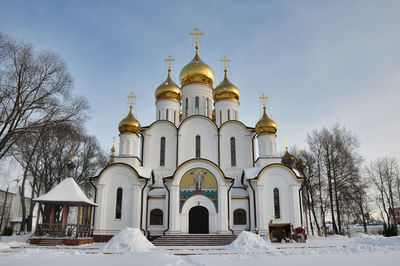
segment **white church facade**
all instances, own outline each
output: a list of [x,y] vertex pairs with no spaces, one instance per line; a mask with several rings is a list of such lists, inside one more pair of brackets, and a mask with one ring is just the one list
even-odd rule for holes
[[227,59],[222,60],[225,64],[225,76],[222,82],[214,88],[214,74],[212,69],[200,59],[198,48],[198,37],[201,33],[196,30],[196,49],[194,58],[180,72],[180,87],[172,81],[169,66],[167,79],[155,90],[156,119],[150,126],[142,126],[132,113],[132,103],[128,116],[119,123],[119,149],[117,155],[113,146],[110,164],[99,172],[97,176],[91,179],[96,189],[95,200],[97,206],[94,216],[94,236],[97,241],[106,241],[126,226],[139,228],[149,237],[172,234],[237,234],[244,230],[255,232],[263,235],[268,233],[268,224],[271,219],[276,223],[290,223],[295,227],[302,226],[301,201],[300,192],[302,179],[297,171],[281,163],[282,158],[277,155],[276,146],[277,124],[267,116],[265,101],[263,116],[254,127],[248,127],[239,121],[239,89],[228,80],[226,66]]

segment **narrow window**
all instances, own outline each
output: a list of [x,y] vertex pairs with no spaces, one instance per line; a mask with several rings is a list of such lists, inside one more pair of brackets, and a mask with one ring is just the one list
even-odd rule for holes
[[236,138],[232,137],[230,142],[231,154],[231,166],[236,166],[236,154],[235,139]]
[[162,137],[160,141],[160,166],[165,166],[165,137]]
[[195,97],[195,115],[199,115],[199,97]]
[[233,217],[234,215],[234,225],[246,225],[247,223],[246,215],[246,211],[243,209],[236,209],[234,212]]
[[196,155],[196,158],[200,158],[200,137],[198,134],[195,139],[195,145],[196,147],[195,151]]
[[220,126],[222,123],[222,111],[220,109]]
[[170,110],[166,109],[166,120],[169,120],[169,111]]
[[280,209],[279,196],[279,192],[278,188],[276,188],[273,190],[274,202],[274,207],[275,217],[276,219],[280,219]]
[[238,120],[238,113],[239,112],[235,111],[235,120]]
[[115,218],[117,219],[121,219],[122,209],[122,188],[118,188],[117,190],[116,199],[116,205]]
[[175,110],[174,112],[174,124],[176,124],[176,114],[177,114]]
[[185,119],[188,115],[188,98],[186,98],[185,111]]
[[162,119],[161,118],[161,111],[159,109],[158,114],[158,120]]
[[209,100],[207,97],[206,102],[206,116],[209,117]]
[[230,118],[230,110],[227,110],[227,119],[229,122]]
[[150,225],[163,225],[163,211],[159,209],[153,209],[150,213]]

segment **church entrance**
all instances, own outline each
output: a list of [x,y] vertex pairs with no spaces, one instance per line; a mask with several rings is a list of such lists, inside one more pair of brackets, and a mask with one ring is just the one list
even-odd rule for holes
[[190,209],[189,214],[189,234],[208,234],[209,232],[209,213],[207,209],[207,208],[200,206],[195,206]]

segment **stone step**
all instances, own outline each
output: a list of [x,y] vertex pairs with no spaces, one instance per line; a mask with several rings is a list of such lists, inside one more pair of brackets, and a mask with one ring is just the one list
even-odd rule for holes
[[157,246],[222,246],[227,245],[231,243],[236,239],[237,235],[203,235],[194,234],[190,235],[168,235],[160,237],[152,241],[153,244]]
[[54,246],[61,245],[63,244],[63,240],[61,239],[42,239],[44,240],[40,241],[38,245],[41,246]]

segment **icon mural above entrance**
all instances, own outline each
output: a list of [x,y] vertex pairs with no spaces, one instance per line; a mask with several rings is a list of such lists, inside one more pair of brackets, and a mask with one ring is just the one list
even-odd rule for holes
[[217,182],[215,177],[212,173],[207,170],[203,168],[194,168],[185,173],[182,178],[180,184],[180,209],[181,211],[184,204],[191,196],[198,195],[202,195],[208,197],[213,203],[218,212],[218,189]]

